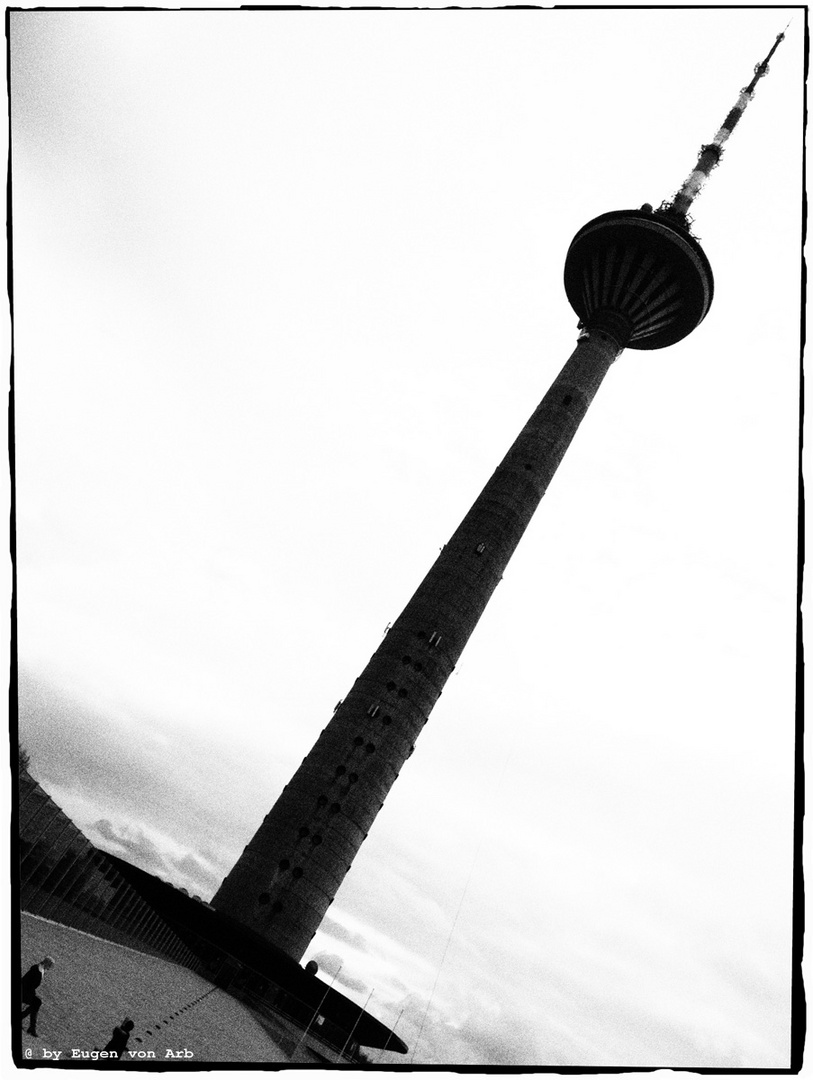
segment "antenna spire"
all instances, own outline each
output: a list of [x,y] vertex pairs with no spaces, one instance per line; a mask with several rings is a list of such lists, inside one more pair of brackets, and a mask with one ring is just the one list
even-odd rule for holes
[[697,196],[711,171],[718,164],[723,152],[722,148],[754,95],[757,82],[769,72],[769,62],[778,46],[785,36],[785,30],[777,37],[765,59],[754,67],[754,75],[749,84],[741,90],[738,100],[726,117],[711,143],[702,146],[695,166],[672,201],[666,201],[659,209],[685,219],[692,203]]

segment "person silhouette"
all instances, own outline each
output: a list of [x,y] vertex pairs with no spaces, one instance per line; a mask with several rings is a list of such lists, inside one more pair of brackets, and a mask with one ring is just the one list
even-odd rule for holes
[[134,1022],[130,1019],[125,1017],[121,1024],[114,1028],[111,1038],[103,1050],[110,1052],[115,1053],[120,1060],[126,1048],[131,1033],[134,1028]]
[[36,1024],[39,1012],[43,1002],[36,992],[43,980],[44,973],[54,965],[54,959],[47,955],[38,964],[34,964],[22,977],[21,983],[23,1011],[21,1017],[21,1021],[30,1016],[28,1033],[37,1038]]

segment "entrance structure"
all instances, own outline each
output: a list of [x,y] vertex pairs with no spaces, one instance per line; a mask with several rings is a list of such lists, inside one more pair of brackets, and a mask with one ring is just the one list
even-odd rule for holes
[[564,276],[567,297],[580,319],[577,346],[555,381],[310,751],[214,896],[212,906],[250,926],[297,960],[302,957],[436,702],[605,375],[624,348],[660,349],[681,339],[697,327],[710,309],[714,281],[708,260],[689,230],[688,211],[707,176],[720,159],[723,145],[742,114],[781,39],[781,33],[710,144],[702,146],[697,164],[675,197],[659,208],[610,212],[591,221],[577,233],[566,256]]

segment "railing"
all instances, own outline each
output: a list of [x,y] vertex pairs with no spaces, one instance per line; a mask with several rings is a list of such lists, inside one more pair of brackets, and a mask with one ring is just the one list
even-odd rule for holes
[[204,965],[166,923],[122,877],[103,853],[93,845],[24,768],[19,774],[19,804],[20,898],[21,910],[88,933],[109,941],[180,964],[200,974]]
[[318,1053],[314,1043],[323,1049],[326,1060],[333,1062],[359,1062],[358,1047],[343,1028],[320,1015],[319,1008],[301,999],[218,944],[183,926],[177,933],[121,874],[104,852],[95,847],[24,768],[19,773],[20,906],[23,911],[184,966],[223,989],[279,1028],[279,1017],[293,1026],[295,1032],[279,1032],[292,1057],[307,1042],[308,1048]]

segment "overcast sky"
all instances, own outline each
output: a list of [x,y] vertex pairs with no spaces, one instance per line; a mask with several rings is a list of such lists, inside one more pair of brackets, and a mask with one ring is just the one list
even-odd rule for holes
[[[27,12],[11,14],[18,609],[21,728],[37,777],[94,841],[209,899],[573,349],[577,325],[561,284],[569,240],[591,216],[672,196],[793,13],[779,9],[340,12]],[[704,324],[665,352],[626,351],[610,372],[415,749],[308,952],[345,991],[398,1031],[419,1063],[765,1068],[789,1065],[799,342],[803,12],[799,11],[693,214],[715,274],[716,296]]]

